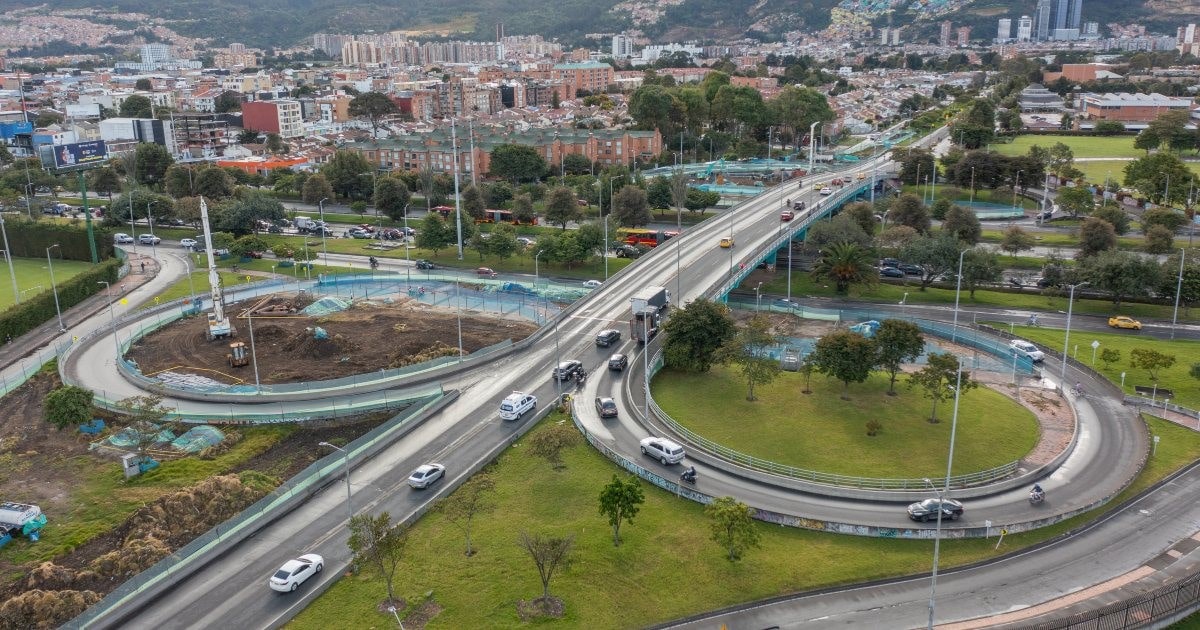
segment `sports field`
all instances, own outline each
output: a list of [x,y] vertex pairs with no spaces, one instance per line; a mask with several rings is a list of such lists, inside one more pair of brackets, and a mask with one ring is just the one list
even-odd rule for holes
[[1136,158],[1145,155],[1144,151],[1134,148],[1134,136],[1077,136],[1055,135],[1023,135],[1015,138],[1011,143],[990,145],[992,149],[1004,155],[1023,155],[1035,144],[1047,149],[1060,142],[1070,147],[1075,158]]
[[[14,258],[12,262],[16,277],[16,283],[23,301],[41,292],[51,290],[50,272],[46,258]],[[91,267],[89,262],[54,259],[53,264],[54,280],[58,285]],[[0,263],[0,302],[0,310],[9,309],[15,302],[11,277],[8,272],[7,265]]]

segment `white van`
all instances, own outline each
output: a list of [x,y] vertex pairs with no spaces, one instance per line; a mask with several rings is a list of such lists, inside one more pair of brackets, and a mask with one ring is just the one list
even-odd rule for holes
[[500,405],[500,418],[507,421],[520,419],[527,412],[536,409],[536,397],[530,394],[515,391],[505,398]]

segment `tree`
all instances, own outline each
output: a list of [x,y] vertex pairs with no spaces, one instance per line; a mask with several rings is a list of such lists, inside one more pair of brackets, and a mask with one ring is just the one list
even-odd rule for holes
[[65,385],[56,388],[46,395],[43,406],[44,419],[59,430],[69,427],[79,426],[90,421],[92,417],[92,405],[94,394],[90,389],[69,385]]
[[1146,230],[1144,252],[1151,254],[1163,254],[1171,252],[1174,248],[1174,233],[1161,225],[1154,225]]
[[863,247],[853,243],[836,243],[825,248],[820,259],[813,267],[812,274],[815,279],[834,282],[838,294],[846,294],[851,286],[857,284],[872,284],[878,280],[878,273],[873,264],[871,253]]
[[511,144],[503,144],[495,147],[490,154],[490,174],[496,177],[512,180],[514,184],[524,181],[533,181],[539,179],[547,170],[546,162],[534,147]]
[[927,357],[927,365],[918,371],[909,375],[908,382],[909,388],[918,387],[922,389],[925,396],[933,401],[929,423],[938,423],[937,407],[940,402],[951,397],[954,388],[958,383],[958,395],[962,395],[979,385],[966,371],[960,371],[961,366],[958,357],[950,353],[930,353]]
[[1147,348],[1135,348],[1130,351],[1130,366],[1135,369],[1145,369],[1154,383],[1158,384],[1158,374],[1160,370],[1168,369],[1176,363],[1176,356],[1160,352],[1156,350]]
[[469,557],[475,554],[472,545],[471,532],[475,517],[492,511],[496,505],[494,501],[495,481],[491,476],[485,473],[479,473],[469,479],[450,495],[438,501],[436,509],[451,523],[464,532],[466,546],[465,555]]
[[371,180],[370,175],[373,169],[370,164],[362,154],[354,151],[341,150],[335,152],[333,156],[321,169],[321,173],[328,181],[333,191],[344,198],[353,199],[366,199],[371,191]]
[[923,234],[928,232],[931,226],[931,221],[929,211],[918,196],[910,193],[904,193],[892,201],[887,217],[892,225],[906,225]]
[[1165,143],[1172,151],[1181,151],[1196,148],[1196,136],[1194,131],[1186,128],[1191,123],[1190,114],[1187,110],[1171,110],[1161,114],[1147,125],[1146,132],[1159,139],[1160,144]]
[[886,319],[881,324],[874,337],[876,354],[872,365],[883,369],[889,375],[889,396],[895,396],[895,383],[903,364],[913,362],[924,350],[924,339],[918,326],[910,322],[894,319]]
[[1154,261],[1129,252],[1107,250],[1096,254],[1081,262],[1080,274],[1088,280],[1093,288],[1108,293],[1114,305],[1119,306],[1125,297],[1147,295],[1151,289],[1159,284],[1160,266]]
[[456,236],[443,218],[437,212],[430,212],[422,219],[421,226],[415,237],[415,243],[418,248],[433,250],[435,256],[442,249],[455,242]]
[[1105,136],[1118,135],[1124,133],[1126,129],[1125,125],[1118,121],[1113,121],[1104,120],[1094,123],[1093,131],[1096,135]]
[[350,101],[349,108],[350,115],[356,117],[364,117],[368,119],[372,129],[372,137],[376,138],[380,119],[388,115],[398,113],[399,109],[395,102],[382,93],[370,91],[361,94],[355,97]]
[[579,433],[575,428],[566,424],[553,424],[538,431],[528,438],[529,453],[535,456],[542,457],[552,464],[553,468],[560,471],[566,468],[561,459],[561,451],[578,443],[579,439]]
[[200,171],[195,178],[195,195],[204,197],[210,200],[220,200],[232,196],[234,192],[234,180],[221,168],[207,168]]
[[123,415],[128,418],[128,425],[124,432],[126,439],[132,442],[135,451],[140,454],[156,442],[161,431],[160,424],[172,410],[161,405],[162,397],[155,394],[142,395],[129,397],[118,401],[117,405]]
[[869,234],[864,232],[854,217],[846,213],[839,213],[830,220],[813,223],[809,229],[804,242],[805,249],[811,252],[823,251],[834,244],[854,244],[863,249],[869,248],[872,244],[872,240]]
[[1092,217],[1106,221],[1113,226],[1114,232],[1118,235],[1124,235],[1130,230],[1130,219],[1126,212],[1120,207],[1116,205],[1104,205],[1092,211]]
[[529,223],[537,215],[534,211],[532,198],[528,193],[520,194],[514,196],[512,206],[512,211],[514,219],[523,223]]
[[1185,310],[1185,315],[1190,306],[1200,301],[1200,266],[1190,256],[1185,258],[1185,263],[1182,268],[1182,277],[1180,281],[1180,252],[1176,252],[1165,260],[1160,267],[1158,293],[1161,297],[1173,301],[1175,297],[1177,286],[1179,290],[1179,303]]
[[1073,187],[1060,187],[1057,194],[1057,204],[1060,208],[1069,213],[1072,218],[1091,213],[1094,206],[1094,198],[1092,193],[1086,186],[1077,186]]
[[407,531],[402,523],[392,524],[390,514],[386,510],[377,516],[363,514],[354,516],[349,522],[350,536],[347,544],[353,555],[353,562],[359,565],[371,567],[385,580],[388,600],[387,604],[394,604],[397,600],[394,589],[394,581],[395,575],[403,558],[407,543]]
[[536,565],[543,588],[542,601],[547,602],[551,598],[549,586],[554,574],[570,566],[574,536],[556,537],[539,534],[531,534],[522,530],[518,543],[529,555]]
[[672,197],[671,182],[669,178],[665,177],[656,177],[651,178],[646,192],[649,207],[657,209],[665,209],[672,207]]
[[669,368],[691,373],[703,373],[708,371],[717,360],[718,349],[736,335],[736,326],[728,308],[724,304],[699,297],[675,311],[662,327],[666,337],[663,343],[664,364]]
[[853,220],[862,230],[864,234],[870,235],[874,234],[877,222],[877,218],[873,207],[868,203],[863,203],[853,203],[845,206],[839,214],[844,214]]
[[287,216],[282,204],[272,197],[261,191],[251,191],[240,198],[221,205],[221,210],[215,223],[216,229],[232,233],[238,236],[253,233],[257,220],[282,220]]
[[214,104],[216,113],[226,113],[239,111],[241,108],[242,98],[238,93],[231,91],[224,91],[214,99]]
[[841,400],[848,400],[848,386],[851,382],[860,383],[866,380],[876,362],[876,352],[875,342],[858,333],[845,330],[838,330],[823,336],[818,340],[810,357],[817,371],[844,383]]
[[711,539],[727,551],[727,560],[731,562],[738,560],[746,549],[760,547],[760,534],[753,520],[754,509],[730,496],[718,497],[705,508],[705,514],[710,518]]
[[242,257],[254,252],[264,252],[270,250],[270,247],[262,238],[255,234],[249,234],[236,239],[233,244],[229,247],[231,253],[237,256]]
[[148,78],[140,78],[135,81],[134,89],[140,91],[153,91],[152,81]]
[[721,346],[717,353],[717,360],[724,364],[734,364],[740,367],[743,376],[748,384],[747,401],[755,401],[754,386],[758,384],[768,384],[777,377],[781,369],[778,361],[764,354],[765,349],[778,343],[778,338],[770,332],[770,322],[764,316],[756,315],[743,327],[737,330],[733,336]]
[[1036,241],[1033,236],[1019,226],[1014,225],[1009,227],[1004,231],[1000,245],[1001,250],[1005,251],[1015,258],[1019,252],[1033,249]]
[[918,176],[922,181],[926,178],[932,178],[934,167],[934,157],[931,151],[923,149],[897,148],[892,151],[893,159],[900,162],[901,168],[899,178],[903,183],[915,185],[920,183]]
[[384,176],[377,179],[374,190],[373,201],[377,211],[394,220],[400,220],[404,218],[411,199],[411,195],[405,183],[396,177]]
[[146,119],[153,118],[153,103],[148,97],[134,94],[124,99],[119,106],[119,116],[123,118],[137,118]]
[[1157,207],[1146,210],[1141,215],[1140,220],[1144,233],[1149,234],[1149,228],[1157,226],[1162,227],[1172,234],[1176,232],[1188,222],[1187,216],[1170,208]]
[[651,219],[645,190],[633,185],[624,185],[614,196],[612,206],[612,214],[621,226],[634,227],[646,225]]
[[[1130,162],[1124,167],[1124,184],[1132,187],[1156,204],[1167,204],[1180,203],[1186,200],[1189,187],[1183,184],[1193,177],[1191,172],[1178,156],[1167,152],[1158,152]],[[1171,181],[1175,185],[1167,185]]]
[[619,532],[622,522],[632,522],[644,500],[644,494],[637,476],[630,476],[624,481],[614,474],[611,482],[603,488],[599,496],[599,514],[608,517],[610,525],[613,529],[613,538],[614,546],[619,546],[620,542]]
[[112,194],[121,190],[121,179],[116,170],[111,167],[106,166],[98,168],[92,170],[90,174],[90,189],[94,192],[108,196],[111,200]]
[[564,231],[568,223],[577,220],[580,214],[577,198],[571,189],[562,186],[553,188],[549,193],[545,205],[544,218],[547,223],[561,226]]
[[961,249],[958,240],[951,234],[940,233],[917,238],[900,250],[900,257],[920,266],[923,270],[920,289],[924,291],[937,277],[956,271],[958,259]]
[[942,225],[942,230],[953,235],[960,241],[973,246],[979,242],[982,232],[980,221],[974,211],[953,205],[947,213]]
[[1100,358],[1101,362],[1105,364],[1105,369],[1111,369],[1111,365],[1120,361],[1121,359],[1121,354],[1120,350],[1113,348],[1105,348],[1101,350],[1099,358]]
[[502,260],[506,260],[511,257],[524,247],[517,239],[514,226],[506,223],[501,223],[494,228],[490,233],[488,248],[488,253]]
[[975,291],[981,284],[994,283],[1000,279],[1003,269],[996,255],[992,252],[985,249],[973,249],[967,251],[963,258],[962,273],[962,285],[969,289],[969,296],[973,301]]
[[309,176],[305,181],[302,187],[302,199],[304,203],[316,205],[322,200],[332,199],[334,195],[333,189],[326,177],[318,172]]
[[138,182],[148,186],[155,186],[161,183],[167,170],[175,162],[164,146],[152,143],[139,143],[135,151],[135,168]]
[[1117,244],[1117,238],[1113,226],[1107,222],[1097,218],[1093,217],[1087,219],[1080,225],[1078,258],[1085,258],[1115,248]]
[[469,185],[462,191],[461,198],[461,207],[464,213],[474,220],[479,221],[485,218],[485,204],[482,192],[476,185]]
[[1045,154],[1047,168],[1050,172],[1061,176],[1064,172],[1073,167],[1074,153],[1069,146],[1061,142],[1056,142]]

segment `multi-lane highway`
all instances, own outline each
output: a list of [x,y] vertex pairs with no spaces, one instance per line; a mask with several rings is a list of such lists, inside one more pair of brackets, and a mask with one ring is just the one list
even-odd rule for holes
[[[352,477],[354,511],[389,511],[395,518],[407,518],[464,476],[471,466],[511,441],[524,423],[505,423],[496,416],[500,400],[513,389],[534,392],[544,406],[557,396],[559,386],[548,378],[552,366],[561,359],[580,359],[592,374],[582,399],[603,391],[624,401],[620,421],[601,423],[585,404],[580,408],[583,421],[620,454],[639,461],[638,439],[659,430],[636,419],[641,356],[627,339],[621,348],[596,349],[593,335],[602,328],[627,329],[630,295],[642,286],[660,284],[672,289],[677,306],[697,297],[726,280],[739,267],[744,254],[774,240],[781,230],[778,212],[785,197],[806,200],[811,209],[819,199],[815,191],[794,189],[771,191],[719,218],[691,229],[615,277],[574,307],[552,328],[544,330],[531,348],[450,378],[442,386],[462,392],[457,400],[370,461],[357,462]],[[273,626],[295,613],[316,590],[332,581],[346,564],[344,487],[335,484],[214,561],[126,620],[139,626],[256,628]],[[973,500],[963,526],[980,525],[985,518],[997,523],[1020,522],[1045,515],[1045,510],[1070,511],[1109,496],[1130,478],[1146,449],[1146,438],[1132,413],[1109,401],[1094,398],[1079,406],[1080,438],[1074,455],[1045,482],[1053,500],[1039,512],[1033,512],[1021,490]],[[729,494],[758,507],[815,518],[893,527],[910,526],[900,506],[795,493],[776,480],[696,456],[701,473],[700,490],[710,494]],[[325,555],[327,571],[293,598],[269,597],[265,584],[269,572],[290,556],[309,551]],[[401,481],[416,464],[435,460],[447,464],[449,481],[424,492],[410,491]],[[65,368],[84,382],[104,365],[104,353],[78,352],[79,365]],[[613,350],[633,354],[634,365],[625,377],[605,371],[603,362]],[[732,251],[717,247],[718,239],[732,233],[737,244]],[[90,346],[112,349],[112,339],[98,338]],[[868,173],[879,165],[864,163],[854,170]],[[120,614],[99,625],[120,625]],[[647,460],[643,464],[652,469],[659,465]]]

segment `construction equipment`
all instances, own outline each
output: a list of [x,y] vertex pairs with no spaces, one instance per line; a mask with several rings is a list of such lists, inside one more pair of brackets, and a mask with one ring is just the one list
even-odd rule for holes
[[231,367],[244,367],[249,364],[250,358],[245,342],[237,341],[229,344],[230,352],[226,357]]
[[212,312],[208,314],[207,321],[208,326],[207,335],[209,340],[233,336],[235,332],[231,322],[225,312],[221,282],[215,263],[207,206],[202,196],[200,202],[201,217],[205,247],[213,308]]

